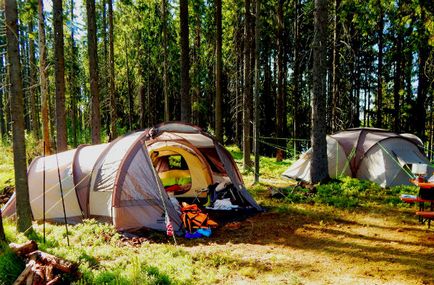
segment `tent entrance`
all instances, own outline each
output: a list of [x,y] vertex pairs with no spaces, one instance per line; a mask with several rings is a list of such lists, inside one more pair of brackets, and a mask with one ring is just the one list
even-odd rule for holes
[[158,156],[155,160],[156,163],[155,166],[163,186],[168,193],[172,192],[176,195],[183,194],[187,192],[191,189],[192,183],[191,185],[192,180],[190,171],[184,157],[177,153],[166,154],[162,153],[164,154]]
[[206,196],[206,193],[201,190],[205,189],[212,184],[212,174],[209,167],[201,156],[186,147],[177,145],[164,145],[166,146],[156,148],[151,151],[150,157],[164,187],[168,193],[172,193],[177,197],[199,197]]

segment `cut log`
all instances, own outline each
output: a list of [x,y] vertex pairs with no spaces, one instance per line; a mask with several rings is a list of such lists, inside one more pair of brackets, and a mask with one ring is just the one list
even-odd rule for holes
[[29,259],[32,260],[43,263],[45,265],[50,265],[54,268],[62,272],[67,273],[71,273],[77,270],[78,266],[77,264],[70,262],[52,255],[38,250],[29,254]]
[[35,263],[35,261],[30,261],[26,266],[25,268],[13,284],[14,285],[18,285],[27,284],[28,277],[32,274],[33,276],[32,268]]
[[9,246],[13,252],[19,256],[23,257],[28,254],[37,250],[38,248],[38,246],[36,242],[32,240],[29,241],[23,244],[17,244],[13,243],[9,244]]

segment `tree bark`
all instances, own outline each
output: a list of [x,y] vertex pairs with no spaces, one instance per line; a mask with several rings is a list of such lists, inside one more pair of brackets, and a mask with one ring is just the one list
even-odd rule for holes
[[92,144],[98,144],[101,142],[100,133],[101,128],[100,113],[99,83],[98,66],[97,44],[96,31],[95,0],[86,0],[87,20],[87,25],[88,33],[87,31],[88,47],[89,64],[90,84],[91,106],[91,134]]
[[221,0],[215,0],[216,18],[216,86],[215,109],[215,135],[218,141],[222,143],[223,141],[223,126],[222,107],[223,103],[222,92],[222,4]]
[[[35,48],[34,39],[29,36],[29,56],[30,74],[30,78],[29,80],[30,84],[29,88],[30,102],[31,124],[32,133],[35,139],[39,141],[39,120],[37,108],[36,93],[36,84],[37,80],[36,79],[37,75],[36,71]],[[29,33],[33,33],[34,27],[33,18],[31,18],[28,25]]]
[[180,89],[181,97],[181,121],[187,122],[191,122],[191,108],[190,85],[190,81],[189,72],[190,68],[189,51],[189,35],[188,16],[189,18],[188,9],[188,0],[180,0],[180,33],[181,55],[181,91]]
[[65,88],[64,65],[64,44],[63,21],[63,13],[62,0],[53,0],[53,17],[54,39],[55,67],[55,73],[56,113],[57,146],[56,147],[57,151],[60,152],[67,150],[67,134],[66,123],[65,100]]
[[328,178],[328,164],[327,153],[326,130],[326,112],[325,108],[326,102],[326,58],[327,36],[327,21],[328,17],[327,6],[327,0],[315,0],[314,25],[313,56],[313,65],[312,74],[313,78],[312,85],[311,103],[312,109],[312,122],[311,141],[312,147],[311,172],[311,179],[312,183],[318,183]]
[[167,49],[168,43],[167,18],[167,0],[162,0],[162,18],[163,46],[163,83],[164,105],[164,121],[170,121],[169,96],[168,86],[168,53]]
[[24,133],[24,106],[23,89],[21,73],[21,65],[19,56],[18,33],[17,5],[16,0],[5,0],[5,16],[8,60],[10,69],[9,75],[10,81],[10,93],[13,139],[14,167],[16,196],[17,231],[24,232],[28,230],[32,227],[32,215],[30,206],[27,176],[26,151],[26,147]]
[[49,99],[48,76],[47,53],[46,47],[45,24],[45,20],[43,8],[43,0],[38,0],[38,27],[39,49],[39,61],[40,79],[41,101],[41,109],[42,125],[43,137],[45,148],[45,152],[47,156],[51,154],[50,127],[49,122]]
[[251,168],[252,162],[250,157],[251,153],[251,149],[250,140],[251,135],[250,131],[251,111],[250,113],[252,102],[252,84],[251,77],[252,73],[251,64],[251,44],[252,40],[251,29],[252,22],[251,17],[251,4],[250,0],[245,0],[245,21],[244,34],[245,38],[244,45],[244,78],[243,107],[243,118],[242,122],[243,128],[243,167],[245,171]]
[[111,122],[110,127],[111,141],[117,137],[117,113],[115,87],[115,81],[114,58],[114,33],[113,10],[113,0],[108,0],[108,7],[109,29],[109,88],[110,104],[110,108]]

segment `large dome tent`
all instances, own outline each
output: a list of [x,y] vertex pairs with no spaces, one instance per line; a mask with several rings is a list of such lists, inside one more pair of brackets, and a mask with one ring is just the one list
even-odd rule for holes
[[[399,134],[382,129],[372,128],[355,128],[343,131],[327,136],[327,147],[329,170],[330,177],[335,178],[342,176],[349,176],[372,181],[383,187],[388,187],[398,185],[410,185],[411,169],[412,164],[425,164],[429,165],[427,174],[431,175],[433,170],[428,159],[424,155],[422,142],[417,136],[410,134]],[[282,175],[287,178],[298,179],[310,182],[310,161],[311,149],[301,155],[299,159],[290,166]]]
[[[159,170],[157,159],[173,155],[180,156],[187,164],[188,169],[180,172],[191,176],[191,185],[187,192],[180,194],[175,193],[175,197],[194,197],[203,193],[203,188],[222,179],[232,182],[250,208],[259,210],[261,209],[246,190],[240,174],[229,152],[211,136],[194,126],[178,122],[161,124],[143,131],[134,132],[118,138],[110,143],[98,145],[82,145],[75,149],[49,156],[34,158],[28,169],[28,177],[31,208],[35,220],[41,220],[43,216],[43,176],[45,172],[45,216],[47,220],[62,222],[64,218],[58,172],[59,170],[65,205],[65,212],[68,223],[78,223],[84,218],[94,218],[100,221],[113,223],[118,231],[133,231],[142,228],[165,230],[165,212],[172,222],[175,231],[181,230],[182,223],[178,214],[162,184],[162,176]],[[13,196],[3,208],[3,216],[13,216],[15,212],[15,197]]]

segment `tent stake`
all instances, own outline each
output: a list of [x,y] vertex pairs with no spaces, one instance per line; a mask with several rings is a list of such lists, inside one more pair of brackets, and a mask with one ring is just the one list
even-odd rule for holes
[[62,203],[64,218],[64,222],[66,231],[67,245],[70,246],[69,239],[69,235],[67,221],[65,205],[64,200],[63,190],[61,178],[60,173],[60,171],[58,159],[57,146],[56,148],[56,155],[57,171],[59,184],[60,188]]

